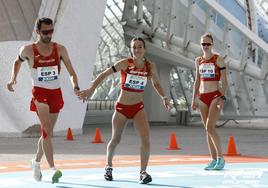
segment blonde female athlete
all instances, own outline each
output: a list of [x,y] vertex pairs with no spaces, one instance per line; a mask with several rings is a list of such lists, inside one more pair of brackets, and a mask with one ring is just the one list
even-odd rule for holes
[[212,160],[205,168],[205,170],[219,170],[224,169],[225,161],[222,155],[222,151],[219,136],[216,131],[215,126],[220,114],[220,111],[223,107],[224,102],[226,99],[225,95],[227,88],[227,84],[226,67],[224,61],[222,57],[212,52],[213,42],[213,38],[211,34],[207,33],[201,37],[201,46],[203,55],[197,58],[195,62],[196,70],[196,74],[193,92],[192,105],[192,109],[196,111],[196,103],[195,99],[199,96],[200,102],[200,111],[203,123],[206,130],[207,136],[207,141],[210,153]]

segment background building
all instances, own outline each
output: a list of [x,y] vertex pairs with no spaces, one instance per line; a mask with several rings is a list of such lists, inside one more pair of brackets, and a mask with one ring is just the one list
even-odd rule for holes
[[[31,42],[37,37],[34,31],[34,23],[37,17],[46,16],[55,19],[55,40],[65,45],[69,51],[74,66],[77,71],[82,88],[87,87],[97,74],[113,64],[118,60],[130,55],[128,46],[131,38],[135,36],[145,37],[147,48],[147,57],[158,65],[159,74],[162,84],[169,95],[174,106],[170,113],[165,112],[158,96],[152,90],[149,85],[145,93],[145,105],[151,122],[163,123],[170,122],[184,123],[188,120],[196,121],[199,117],[198,112],[193,112],[190,107],[194,77],[194,59],[200,55],[199,38],[205,32],[212,32],[215,42],[215,51],[223,56],[228,67],[228,76],[229,84],[227,101],[222,112],[222,119],[237,119],[268,118],[268,63],[267,59],[268,49],[268,36],[266,8],[267,1],[247,0],[126,0],[90,0],[63,0],[0,0],[1,15],[0,20],[0,60],[3,66],[0,71],[2,76],[0,117],[1,121],[1,136],[19,136],[24,135],[26,130],[38,122],[33,113],[28,112],[31,88],[30,78],[27,65],[23,67],[16,88],[17,92],[11,94],[6,90],[5,85],[9,79],[11,67],[21,45]],[[106,80],[96,91],[86,106],[80,102],[74,95],[65,69],[62,80],[65,103],[65,107],[59,119],[59,124],[54,131],[59,134],[70,126],[77,133],[82,133],[83,124],[94,123],[101,123],[101,121],[110,121],[110,117],[114,103],[119,93],[119,74],[115,74]]]

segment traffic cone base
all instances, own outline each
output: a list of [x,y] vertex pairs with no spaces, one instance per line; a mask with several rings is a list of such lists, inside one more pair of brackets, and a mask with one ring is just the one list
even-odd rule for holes
[[72,132],[71,128],[68,128],[67,135],[66,136],[66,140],[71,141],[73,141],[73,139],[74,141]]
[[104,141],[102,141],[100,130],[99,128],[96,128],[95,132],[95,136],[93,141],[91,142],[94,143],[104,143]]
[[176,140],[176,136],[175,136],[174,132],[171,132],[170,140],[169,145],[170,146],[166,149],[171,150],[180,150],[181,149],[178,145]]
[[225,155],[226,156],[239,156],[242,155],[238,153],[236,147],[235,141],[233,136],[230,136],[229,138],[227,152]]

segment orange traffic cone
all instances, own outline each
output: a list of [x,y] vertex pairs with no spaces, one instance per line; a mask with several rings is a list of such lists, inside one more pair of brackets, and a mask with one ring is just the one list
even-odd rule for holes
[[66,136],[66,140],[71,141],[73,140],[73,136],[71,128],[68,128],[67,135]]
[[230,136],[229,139],[228,143],[227,154],[224,155],[229,156],[237,156],[242,155],[237,153],[235,141],[233,136]]
[[170,138],[169,147],[166,149],[171,150],[178,150],[182,148],[178,147],[175,134],[172,130]]
[[96,128],[95,133],[95,137],[93,141],[91,142],[94,143],[103,143],[101,136],[101,134],[99,128]]

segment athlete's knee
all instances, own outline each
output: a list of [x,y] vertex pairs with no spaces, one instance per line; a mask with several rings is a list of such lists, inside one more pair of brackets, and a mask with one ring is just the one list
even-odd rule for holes
[[145,147],[150,147],[150,139],[149,135],[143,135],[141,138],[142,146]]
[[47,130],[44,126],[41,126],[41,136],[43,140],[45,140],[52,137],[52,131],[51,130]]
[[48,135],[46,130],[42,125],[41,130],[41,135],[43,140],[47,139]]
[[211,124],[212,123],[207,123],[206,126],[206,132],[209,134],[213,134],[215,131],[215,125]]
[[113,136],[111,140],[111,144],[116,145],[118,145],[120,143],[121,139],[121,135],[116,135],[118,136]]

